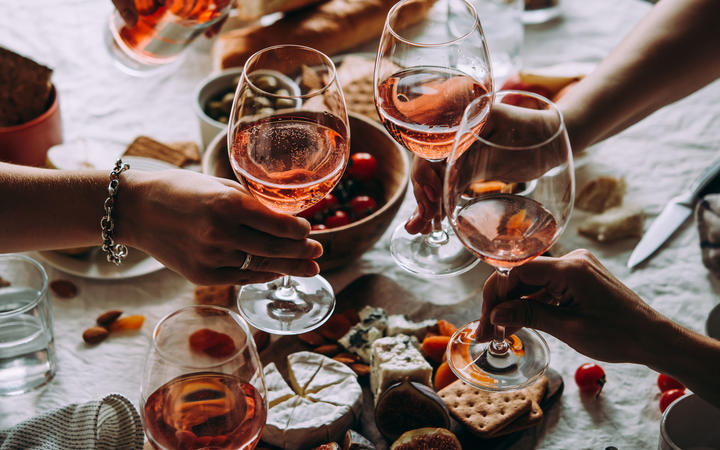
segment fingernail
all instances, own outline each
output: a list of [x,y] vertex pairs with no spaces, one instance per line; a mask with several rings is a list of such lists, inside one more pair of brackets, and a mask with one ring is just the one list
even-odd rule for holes
[[433,202],[437,200],[437,196],[434,190],[429,186],[423,186],[423,190],[428,198],[429,200]]
[[314,251],[313,254],[313,258],[321,257],[324,252],[324,250],[322,244],[316,241],[312,240],[310,240],[313,246]]
[[319,269],[319,265],[315,262],[313,261],[311,262],[312,266],[306,271],[306,276],[310,277],[319,274],[320,270]]
[[491,313],[491,323],[497,325],[510,324],[514,323],[515,316],[515,312],[511,307],[507,307],[500,305],[493,309]]

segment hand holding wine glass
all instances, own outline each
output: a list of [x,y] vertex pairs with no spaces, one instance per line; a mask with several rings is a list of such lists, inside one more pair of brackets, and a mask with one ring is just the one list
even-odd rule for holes
[[[236,92],[228,128],[228,149],[231,165],[237,177],[260,203],[278,213],[295,214],[315,205],[329,193],[341,178],[349,157],[349,128],[345,100],[337,79],[334,64],[327,56],[309,47],[293,45],[280,45],[259,51],[247,60]],[[329,317],[335,307],[333,289],[326,280],[317,275],[309,278],[292,278],[286,275],[282,281],[243,286],[237,299],[240,313],[255,327],[275,334],[298,334],[317,328]],[[275,89],[278,83],[285,85],[288,89]]]
[[[496,268],[497,273],[493,285],[497,289],[494,299],[507,299],[507,280],[512,268],[519,266],[542,254],[554,244],[566,226],[573,208],[575,182],[571,150],[562,115],[552,103],[539,95],[517,91],[501,91],[493,98],[489,95],[476,99],[466,109],[455,146],[448,160],[444,188],[444,206],[451,224],[464,245],[482,260]],[[532,330],[523,329],[508,337],[503,326],[494,326],[492,339],[488,342],[487,321],[485,317],[481,320],[468,323],[453,336],[447,350],[448,361],[451,368],[461,379],[481,389],[494,390],[516,389],[531,383],[545,371],[549,362],[549,350],[543,338]],[[491,110],[486,129],[479,134],[473,125],[489,106]]]
[[147,438],[154,448],[171,449],[196,449],[207,448],[252,450],[259,441],[266,423],[267,403],[262,367],[251,333],[245,321],[232,311],[215,306],[190,306],[172,313],[160,320],[153,333],[153,341],[145,364],[141,392],[141,411]]
[[[492,90],[492,80],[487,49],[482,29],[472,4],[462,0],[452,0],[464,13],[447,17],[447,10],[433,0],[404,0],[397,3],[388,14],[378,50],[374,75],[375,100],[379,116],[385,127],[396,141],[419,157],[440,167],[451,151],[464,109],[474,99]],[[441,186],[414,185],[416,196],[423,193],[435,199],[422,205],[426,206],[421,215],[431,219],[431,226],[414,227],[415,218],[411,218],[408,229],[401,225],[393,233],[390,250],[397,263],[410,272],[425,276],[451,276],[470,270],[478,261],[461,244],[450,229],[442,225]],[[473,126],[480,129],[483,121],[481,117]],[[420,236],[413,235],[419,231],[428,233]]]

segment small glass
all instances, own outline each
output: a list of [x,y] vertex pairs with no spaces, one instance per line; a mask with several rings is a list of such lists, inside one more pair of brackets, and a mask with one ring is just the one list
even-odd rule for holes
[[47,294],[48,280],[46,272],[37,261],[22,255],[9,254],[0,256],[0,395],[11,395],[24,393],[48,383],[54,376],[56,368],[53,329],[53,315],[52,306]]
[[211,0],[200,2],[189,0],[133,0],[138,14],[137,23],[133,26],[127,25],[117,10],[113,10],[109,18],[105,36],[106,45],[117,66],[126,73],[137,76],[146,76],[170,69],[182,60],[182,52],[194,39],[225,18],[231,9],[231,0]]
[[212,306],[189,306],[172,313],[160,320],[153,332],[153,341],[146,360],[141,389],[141,412],[146,435],[153,448],[168,449],[235,449],[252,450],[258,444],[266,422],[267,402],[262,366],[248,324],[236,313],[224,308]]

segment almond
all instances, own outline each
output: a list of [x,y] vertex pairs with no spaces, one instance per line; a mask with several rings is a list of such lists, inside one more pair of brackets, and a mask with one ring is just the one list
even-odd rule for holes
[[326,344],[328,345],[323,345],[315,348],[314,351],[323,355],[331,357],[336,355],[341,352],[340,351],[341,349],[339,345],[333,344]]
[[310,345],[314,347],[320,346],[325,344],[326,342],[325,338],[316,331],[311,331],[301,334],[297,335],[299,339],[305,343]]
[[104,313],[97,317],[96,322],[98,326],[107,328],[120,316],[122,315],[123,311],[119,310],[111,310]]
[[109,331],[105,328],[97,326],[94,326],[84,331],[82,336],[84,341],[88,344],[92,345],[98,343],[102,341],[109,335]]
[[55,295],[61,298],[68,299],[76,296],[78,291],[77,286],[72,282],[68,280],[62,279],[51,281],[50,286],[51,290],[55,293]]
[[347,365],[351,365],[355,363],[356,362],[354,358],[350,358],[345,356],[339,355],[337,355],[332,358],[337,361]]
[[350,368],[359,376],[363,376],[369,374],[371,370],[369,365],[361,363],[352,363],[354,364],[350,364]]

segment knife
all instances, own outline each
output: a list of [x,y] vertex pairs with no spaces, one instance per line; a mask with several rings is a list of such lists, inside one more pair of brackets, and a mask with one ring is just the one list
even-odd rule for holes
[[649,257],[667,240],[671,237],[674,233],[687,219],[691,214],[696,203],[704,189],[720,175],[720,159],[714,162],[711,166],[696,179],[687,191],[671,199],[634,249],[626,266],[631,269]]

